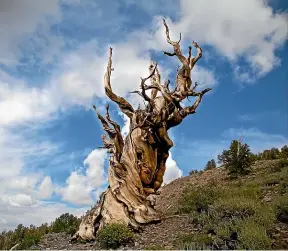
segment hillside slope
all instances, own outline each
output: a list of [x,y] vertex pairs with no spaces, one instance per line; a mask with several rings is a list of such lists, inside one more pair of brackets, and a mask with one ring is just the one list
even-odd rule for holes
[[[249,175],[233,179],[229,178],[225,169],[221,167],[180,178],[161,188],[161,192],[156,201],[156,208],[162,215],[163,219],[160,223],[144,226],[143,231],[136,233],[133,241],[119,248],[124,249],[288,249],[288,162],[281,160],[256,161]],[[101,249],[99,242],[89,243],[69,243],[71,236],[65,233],[50,233],[41,237],[37,245],[32,245],[31,249],[72,249],[76,250],[87,249]],[[20,241],[15,239],[15,243]]]

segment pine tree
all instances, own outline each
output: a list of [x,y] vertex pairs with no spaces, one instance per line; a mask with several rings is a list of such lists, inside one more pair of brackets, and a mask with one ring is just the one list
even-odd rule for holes
[[288,158],[288,146],[286,145],[282,147],[281,150],[281,158]]
[[253,160],[249,146],[247,144],[243,144],[239,141],[237,140],[233,140],[230,146],[230,150],[225,150],[221,153],[223,154],[218,155],[218,160],[219,164],[224,164],[227,169],[229,173],[228,174],[232,176],[243,175],[247,174],[249,172],[250,166]]
[[206,172],[206,170],[210,170],[216,168],[216,163],[214,159],[210,160],[209,160],[206,165],[204,169]]

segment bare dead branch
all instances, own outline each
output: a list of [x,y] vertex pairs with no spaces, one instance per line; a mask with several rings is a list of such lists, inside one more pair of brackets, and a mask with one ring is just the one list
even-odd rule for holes
[[172,53],[164,51],[163,51],[164,54],[168,56],[172,56],[171,57],[176,55],[175,51],[174,53]]
[[[123,136],[122,138],[120,127],[116,122],[111,120],[110,118],[109,111],[109,105],[107,105],[106,108],[106,116],[107,122],[105,119],[98,111],[94,105],[93,107],[96,112],[98,117],[102,124],[104,130],[106,131],[110,138],[110,140],[108,140],[104,134],[102,138],[104,144],[104,148],[108,148],[109,149],[113,148],[114,150],[114,154],[117,160],[118,161],[119,161],[123,151],[124,143]],[[110,127],[108,123],[109,122],[114,128],[110,128]]]
[[[166,23],[165,19],[163,19],[163,23],[165,27],[166,38],[167,42],[173,46],[174,52],[174,53],[178,58],[183,65],[188,66],[189,66],[187,59],[182,55],[180,44],[181,39],[181,35],[180,34],[180,38],[178,42],[173,41],[170,39],[169,28],[167,24]],[[163,53],[169,56],[173,56],[173,53],[165,53],[165,52]]]
[[207,88],[198,93],[198,97],[197,99],[192,106],[185,107],[181,112],[180,110],[180,114],[182,118],[184,118],[189,115],[195,113],[198,106],[202,100],[202,98],[205,94],[211,90],[212,90],[211,88]]
[[112,90],[110,80],[112,70],[112,48],[110,48],[109,53],[109,58],[107,68],[107,70],[104,77],[105,91],[106,95],[113,101],[118,104],[119,107],[121,111],[125,114],[131,119],[134,113],[134,110],[130,103],[124,98],[116,95]]
[[13,246],[10,250],[14,250],[16,247],[20,245],[20,243],[17,243],[17,244]]
[[109,112],[109,104],[106,104],[106,118],[109,123],[113,126],[116,132],[116,133],[121,135],[121,129],[119,125],[119,124],[112,120],[111,120]]
[[169,29],[167,24],[166,23],[165,19],[163,19],[163,23],[165,27],[166,33],[167,42],[173,46],[175,46],[179,45],[179,43],[181,40],[181,32],[180,34],[180,38],[179,42],[175,42],[170,39]]
[[[156,62],[154,67],[152,64],[149,66],[150,74],[149,76],[145,78],[141,78],[141,85],[140,83],[141,92],[139,91],[133,91],[128,93],[135,93],[139,95],[146,101],[149,103],[150,103],[152,98],[153,100],[156,96],[159,89],[157,86],[155,86],[153,78],[157,68],[157,64]],[[153,89],[151,96],[151,98],[147,95],[145,91],[150,89]],[[152,85],[149,86],[144,83],[150,78],[151,78]]]
[[102,139],[104,146],[100,147],[97,148],[104,149],[102,148],[108,149],[111,154],[113,151],[114,145],[111,139],[107,139],[106,135],[104,135],[106,134],[102,135]]
[[195,48],[197,49],[197,53],[196,57],[191,60],[190,59],[189,66],[191,70],[192,70],[194,66],[197,62],[202,56],[202,50],[201,48],[196,41],[192,41],[194,42],[192,43]]
[[170,92],[169,88],[170,80],[168,79],[169,80],[165,81],[164,85],[165,87],[168,91],[169,92]]
[[[151,84],[152,86],[156,86],[158,82],[159,84],[161,80],[161,76],[158,70],[158,68],[157,63],[152,61],[150,66],[149,67],[149,71],[151,75],[152,73],[151,78]],[[157,88],[153,88],[151,94],[151,98],[152,100],[156,98],[158,91],[158,89]]]
[[147,77],[143,79],[142,77],[141,79],[141,83],[142,95],[144,99],[150,103],[152,98],[153,100],[156,97],[158,90],[156,89],[153,90],[151,94],[151,100],[150,97],[146,94],[145,89],[145,82],[149,79],[151,78],[151,82],[153,86],[156,77],[160,79],[160,75],[158,76],[159,75],[154,76],[155,73],[157,68],[157,63],[154,63],[149,66],[150,75]]
[[195,83],[191,90],[192,91],[194,92],[198,85],[198,83],[196,81]]
[[101,121],[103,128],[108,134],[111,139],[115,137],[115,133],[116,133],[114,129],[110,128],[110,127],[108,123],[102,115],[100,114],[95,105],[92,107],[95,109],[98,119]]
[[189,66],[190,65],[191,59],[191,57],[192,53],[191,55],[192,48],[190,45],[188,48],[188,60],[187,58],[188,62]]
[[179,44],[181,42],[182,36],[180,32],[180,37],[177,43]]

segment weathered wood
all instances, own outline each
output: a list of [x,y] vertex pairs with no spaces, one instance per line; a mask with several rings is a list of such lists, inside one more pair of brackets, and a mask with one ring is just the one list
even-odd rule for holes
[[[110,79],[112,71],[112,48],[110,48],[107,69],[104,79],[105,93],[111,100],[117,104],[122,112],[127,115],[130,121],[130,130],[125,139],[122,138],[120,126],[110,118],[109,107],[106,107],[106,117],[102,116],[94,106],[98,117],[102,124],[104,131],[108,134],[102,136],[104,146],[111,154],[109,159],[108,178],[109,185],[107,189],[101,196],[97,204],[87,214],[83,219],[78,230],[73,239],[91,240],[95,238],[97,231],[106,225],[113,222],[123,222],[137,230],[141,225],[161,220],[154,208],[155,202],[155,196],[162,184],[166,166],[166,161],[169,155],[169,149],[174,145],[168,134],[169,128],[179,125],[186,116],[195,113],[204,95],[212,89],[208,88],[199,92],[195,91],[197,83],[192,88],[191,71],[196,63],[202,56],[202,50],[195,41],[193,45],[197,50],[196,58],[191,58],[191,47],[190,45],[187,59],[182,53],[180,46],[181,34],[179,42],[175,42],[170,39],[168,24],[163,20],[166,34],[167,42],[173,46],[174,53],[164,52],[167,56],[177,56],[182,65],[178,72],[174,90],[170,92],[168,80],[162,85],[161,78],[156,62],[152,62],[149,67],[150,75],[145,78],[141,79],[140,91],[133,91],[142,96],[147,105],[144,109],[134,109],[126,99],[115,94],[112,89]],[[197,97],[194,105],[182,108],[180,102],[190,96]],[[147,89],[152,89],[150,98],[146,93]],[[150,77],[151,85],[144,84]],[[156,96],[159,91],[160,95]]]

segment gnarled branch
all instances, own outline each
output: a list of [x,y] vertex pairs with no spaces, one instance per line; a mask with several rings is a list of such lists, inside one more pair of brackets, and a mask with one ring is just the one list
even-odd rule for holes
[[180,111],[180,114],[183,119],[184,118],[189,115],[195,113],[198,106],[202,100],[202,98],[205,94],[211,90],[212,90],[211,88],[207,88],[201,91],[202,92],[197,93],[198,98],[197,99],[192,106],[190,106],[183,108],[184,109]]
[[[113,148],[113,151],[117,161],[120,161],[124,145],[124,141],[122,136],[121,133],[120,127],[116,122],[111,120],[110,118],[109,109],[109,105],[107,105],[106,108],[106,116],[107,122],[105,119],[98,111],[94,105],[93,107],[96,112],[98,117],[102,124],[104,130],[106,131],[110,138],[110,140],[107,139],[105,135],[102,138],[104,144],[104,148],[109,148],[111,153],[111,148]],[[114,128],[110,128],[108,121],[113,127]]]
[[192,70],[194,66],[197,62],[202,56],[202,50],[201,48],[196,41],[193,41],[192,45],[193,43],[193,45],[197,50],[197,54],[195,58],[192,58],[192,60],[190,60],[189,65],[190,69]]
[[116,95],[112,90],[110,80],[112,70],[112,48],[110,48],[109,51],[109,58],[107,68],[107,70],[104,77],[105,91],[106,95],[119,106],[120,110],[125,114],[131,119],[134,113],[134,110],[130,103],[124,98]]
[[[150,64],[149,69],[151,76],[151,84],[152,86],[156,86],[157,84],[155,83],[160,83],[161,81],[161,76],[158,70],[158,68],[157,63],[152,61],[151,66]],[[152,88],[151,94],[151,98],[152,100],[156,98],[158,91],[158,89],[154,88],[153,90]]]
[[180,38],[178,42],[172,41],[170,38],[169,29],[167,24],[166,23],[165,19],[163,19],[163,23],[165,27],[166,37],[167,42],[173,46],[174,52],[175,53],[164,52],[166,55],[171,56],[176,55],[182,64],[188,66],[188,62],[186,58],[182,55],[180,44],[181,38],[181,32],[180,34]]

